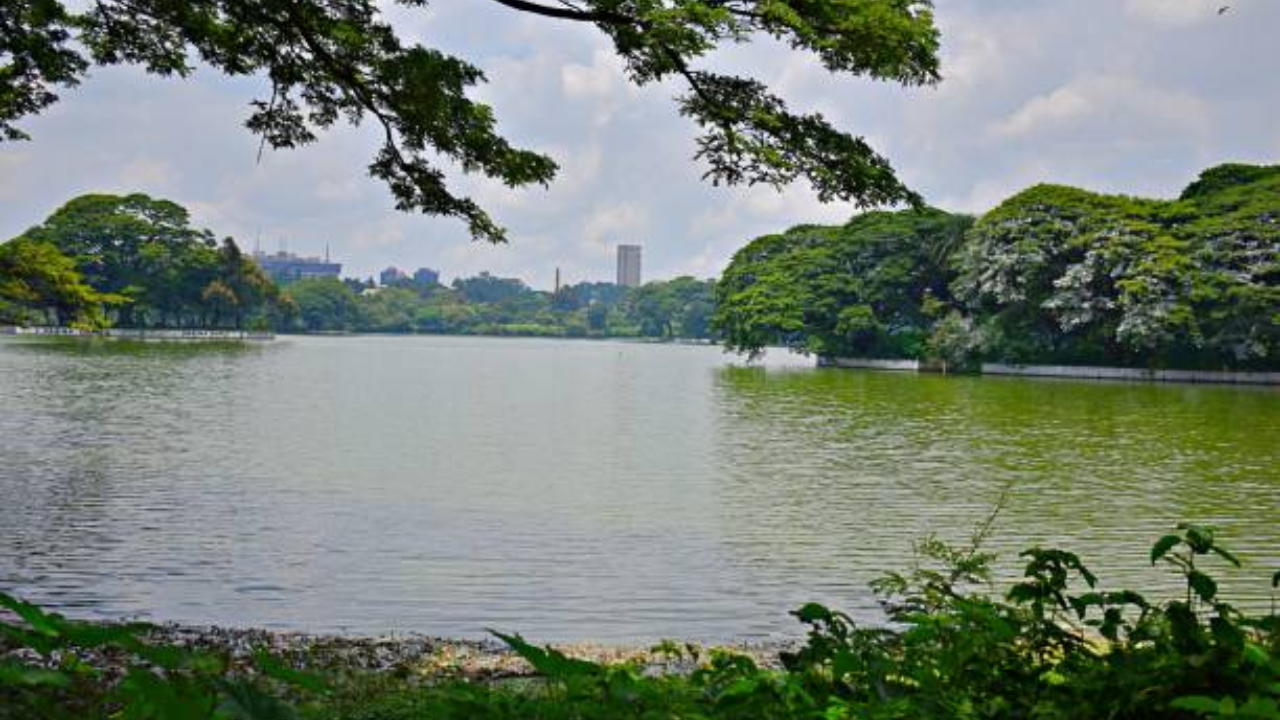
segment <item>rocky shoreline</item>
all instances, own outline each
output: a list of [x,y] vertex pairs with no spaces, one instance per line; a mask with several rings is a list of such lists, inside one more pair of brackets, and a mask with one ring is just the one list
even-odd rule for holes
[[[401,677],[454,678],[481,681],[526,677],[536,674],[528,663],[497,640],[457,640],[414,634],[362,636],[171,624],[147,624],[138,637],[148,643],[226,656],[234,667],[251,668],[253,655],[264,650],[296,668],[329,672],[391,673]],[[779,653],[790,648],[789,643],[741,643],[721,645],[677,644],[683,652],[673,654],[656,647],[637,645],[614,646],[589,643],[551,644],[556,649],[572,657],[606,664],[631,663],[652,674],[691,672],[716,649],[746,655],[763,667],[779,667]],[[128,658],[122,652],[108,650],[85,653],[80,659],[108,673],[122,669]],[[7,648],[0,637],[0,659],[16,651]]]

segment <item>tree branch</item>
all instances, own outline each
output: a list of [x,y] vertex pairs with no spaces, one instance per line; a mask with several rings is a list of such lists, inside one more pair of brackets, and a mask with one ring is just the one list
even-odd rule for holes
[[633,20],[625,16],[615,13],[596,11],[588,11],[548,6],[526,0],[494,0],[500,4],[518,10],[548,17],[584,22],[601,22],[615,24],[623,23],[630,24]]

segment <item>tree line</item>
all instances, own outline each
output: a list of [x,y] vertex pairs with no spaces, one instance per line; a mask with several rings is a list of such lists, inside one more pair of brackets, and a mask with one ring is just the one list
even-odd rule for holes
[[818,355],[923,359],[964,366],[986,361],[1198,368],[1280,369],[1280,166],[1232,165],[1209,168],[1175,200],[1166,201],[1100,194],[1065,186],[1039,185],[1019,193],[978,219],[931,209],[866,213],[839,227],[802,226],[754,240],[735,255],[717,288],[715,324],[729,348],[753,354],[775,343]]
[[87,195],[70,201],[43,223],[0,247],[0,322],[77,326],[272,328],[284,332],[364,332],[721,339],[729,349],[752,354],[776,344],[819,355],[922,359],[964,368],[983,361],[1201,368],[1276,369],[1280,342],[1280,166],[1224,165],[1207,170],[1174,201],[1103,195],[1065,186],[1041,185],[1025,190],[979,218],[929,208],[861,214],[841,227],[806,225],[754,240],[737,253],[719,282],[683,277],[629,289],[606,283],[579,283],[552,292],[536,291],[519,280],[482,274],[445,285],[404,280],[383,288],[359,280],[311,279],[279,288],[229,239],[193,228],[182,206],[142,195]]
[[112,325],[146,328],[269,328],[284,332],[367,332],[520,335],[559,337],[595,337],[710,338],[714,281],[683,277],[629,289],[606,283],[581,283],[550,292],[535,291],[520,280],[483,274],[455,280],[451,286],[403,280],[384,288],[361,280],[309,279],[279,287],[229,237],[218,241],[211,231],[191,227],[189,213],[178,204],[140,194],[122,196],[95,194],[72,199],[40,224],[0,247],[0,323],[68,326],[92,330]]
[[176,203],[139,194],[126,195],[92,194],[74,198],[52,214],[46,221],[0,247],[0,323],[66,325],[90,330],[113,325],[142,328],[264,328],[279,322],[290,313],[278,289],[252,259],[244,255],[231,237],[219,240],[209,231],[191,227],[188,211]]
[[645,337],[661,339],[711,339],[710,319],[713,311],[714,281],[683,277],[627,289],[610,283],[585,282],[550,292],[534,290],[518,279],[483,274],[455,280],[449,285],[402,280],[382,288],[359,280],[309,279],[290,284],[282,293],[297,311],[290,328],[307,332],[377,332],[540,336],[547,337]]

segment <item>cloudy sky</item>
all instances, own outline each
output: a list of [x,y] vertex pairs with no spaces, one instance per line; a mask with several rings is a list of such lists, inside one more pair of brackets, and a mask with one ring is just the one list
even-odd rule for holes
[[[519,145],[552,154],[563,168],[552,188],[512,191],[476,178],[457,182],[510,230],[511,244],[497,247],[471,242],[461,222],[396,213],[383,186],[363,174],[377,141],[372,127],[336,129],[302,150],[272,152],[256,163],[257,140],[241,127],[251,99],[266,95],[261,79],[227,79],[205,70],[184,81],[149,78],[130,68],[100,69],[46,114],[25,123],[33,142],[0,144],[0,239],[16,235],[80,192],[141,192],[174,200],[190,208],[197,223],[249,246],[260,236],[264,248],[319,254],[327,243],[350,275],[367,276],[388,265],[439,268],[447,278],[488,270],[548,288],[558,265],[568,281],[612,278],[615,243],[642,243],[646,278],[717,275],[736,249],[755,236],[803,222],[840,222],[855,212],[847,205],[821,205],[803,185],[785,190],[716,188],[699,180],[704,168],[691,161],[694,131],[671,102],[678,85],[633,88],[601,35],[588,27],[522,14],[479,0],[435,0],[428,9],[392,9],[402,36],[463,56],[482,68],[490,80],[477,94],[496,108],[502,132]],[[811,59],[767,42],[731,49],[711,61],[718,67],[745,68],[771,85],[798,110],[819,110],[844,128],[864,135],[896,165],[905,181],[943,209],[981,212],[1029,183],[1058,181],[1111,192],[1173,196],[1203,167],[1225,161],[1275,163],[1280,157],[1280,0],[936,0],[943,40],[943,84],[912,90],[827,74]]]

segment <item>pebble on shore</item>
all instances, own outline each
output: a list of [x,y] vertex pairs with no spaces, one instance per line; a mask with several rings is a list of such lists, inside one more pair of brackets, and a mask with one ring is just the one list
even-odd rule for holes
[[[533,676],[535,669],[499,641],[452,640],[412,634],[371,637],[168,624],[151,625],[139,636],[149,644],[166,645],[228,656],[234,666],[248,668],[255,653],[264,650],[299,669],[331,671],[388,672],[426,679],[454,678],[483,681]],[[683,643],[678,646],[690,651],[679,658],[652,647],[578,643],[552,645],[558,650],[572,657],[606,664],[631,663],[652,674],[690,672],[716,648],[748,656],[763,667],[778,667],[778,653],[787,648],[781,644],[743,644],[716,646]],[[86,653],[81,659],[111,675],[122,669],[128,658],[116,651]],[[16,653],[0,639],[0,658]]]

